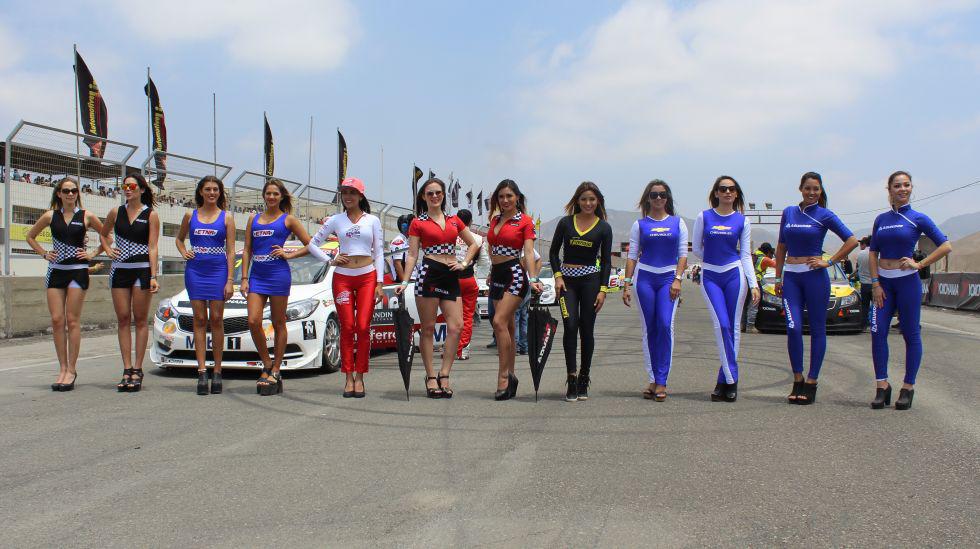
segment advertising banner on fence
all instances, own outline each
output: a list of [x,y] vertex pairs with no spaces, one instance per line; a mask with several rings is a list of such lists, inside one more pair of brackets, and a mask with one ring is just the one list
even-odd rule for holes
[[935,306],[967,310],[980,310],[980,273],[937,273],[932,276],[930,281],[929,304]]

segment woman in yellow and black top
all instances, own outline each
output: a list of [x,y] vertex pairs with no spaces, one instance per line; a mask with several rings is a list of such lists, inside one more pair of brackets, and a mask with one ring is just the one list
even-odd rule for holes
[[[563,344],[568,377],[566,401],[586,400],[588,396],[589,377],[594,345],[594,331],[595,319],[605,300],[605,292],[611,265],[612,230],[606,219],[603,195],[593,182],[582,182],[564,209],[568,215],[560,220],[556,228],[549,254],[564,324]],[[579,335],[582,343],[581,367],[576,375],[576,348]],[[564,248],[564,258],[559,252]]]

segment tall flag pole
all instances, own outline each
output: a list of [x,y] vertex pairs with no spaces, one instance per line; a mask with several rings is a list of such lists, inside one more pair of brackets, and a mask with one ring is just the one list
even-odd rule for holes
[[418,184],[423,176],[423,172],[417,165],[413,165],[412,195],[411,197],[412,207],[411,209],[414,210],[414,205],[415,199],[418,193]]
[[101,158],[104,156],[107,136],[107,110],[106,105],[95,80],[76,48],[74,53],[75,57],[75,64],[76,84],[79,103],[82,109],[81,116],[84,135],[93,136],[83,140],[89,148],[91,157]]
[[168,149],[167,140],[167,132],[164,113],[156,86],[150,77],[150,71],[148,66],[147,71],[147,83],[144,88],[148,101],[150,137],[150,149],[154,157],[154,164],[157,172],[153,183],[163,191],[167,167],[167,157],[165,153]]
[[264,121],[264,169],[266,177],[272,177],[274,173],[275,162],[274,157],[274,146],[272,132],[267,118],[267,114],[264,111],[263,115]]

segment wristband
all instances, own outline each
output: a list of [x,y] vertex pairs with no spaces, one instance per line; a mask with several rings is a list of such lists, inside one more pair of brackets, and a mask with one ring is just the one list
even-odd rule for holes
[[532,277],[531,279],[530,277],[530,282],[533,283],[537,283],[539,282],[539,278],[537,277]]
[[775,283],[782,283],[782,277],[775,277],[774,280]]
[[403,281],[405,280],[399,282],[399,284],[400,286],[405,287],[408,285],[408,281]]
[[871,283],[874,284],[879,282],[879,278],[877,277],[872,277],[871,279]]
[[675,275],[675,280],[680,281],[682,281],[682,277],[679,275]]
[[829,266],[831,267],[835,265],[836,263],[833,259],[829,259],[828,262]]
[[626,284],[632,284],[633,280],[633,278],[631,277],[624,277],[623,282]]
[[563,276],[562,272],[560,271],[556,272],[555,271],[554,276],[555,278],[559,278]]

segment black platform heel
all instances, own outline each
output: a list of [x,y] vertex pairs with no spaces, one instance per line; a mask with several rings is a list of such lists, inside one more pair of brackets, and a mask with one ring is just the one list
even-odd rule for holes
[[453,390],[448,387],[448,382],[446,386],[443,385],[442,380],[444,379],[448,380],[450,376],[446,375],[437,375],[437,383],[439,387],[443,394],[443,398],[450,399],[454,396]]
[[[260,373],[260,377],[256,383],[256,394],[263,394],[263,387],[268,384],[268,380],[271,375],[271,369],[263,368]],[[265,375],[268,376],[262,379],[261,375]]]
[[883,388],[880,387],[876,388],[876,395],[870,405],[872,409],[882,409],[891,403],[892,389],[890,384]]
[[127,390],[131,392],[141,392],[142,382],[144,375],[142,368],[137,369],[132,369],[130,378],[130,382],[127,387]]
[[117,392],[128,392],[129,390],[130,379],[133,372],[133,369],[123,369],[123,376],[120,381],[117,385]]
[[270,396],[280,394],[283,392],[283,382],[280,371],[271,374],[269,378],[266,378],[270,381],[263,385],[261,392],[261,396]]
[[208,390],[208,380],[207,369],[203,370],[198,370],[197,393],[199,395],[207,395],[209,391]]
[[63,384],[59,384],[61,388],[57,390],[63,392],[73,391],[75,387],[75,382],[77,379],[77,372],[75,372],[71,383]]
[[800,380],[798,381],[794,381],[792,386],[791,393],[787,397],[788,403],[793,404],[799,404],[799,397],[802,393],[804,384],[805,384],[804,380]]
[[724,396],[724,402],[735,402],[737,399],[737,390],[738,382],[730,384],[726,384]]
[[[426,389],[427,397],[431,399],[438,399],[443,397],[442,390],[438,384],[438,376],[425,376],[425,385]],[[431,380],[437,380],[437,387],[435,388],[428,387],[427,383]]]
[[895,410],[907,410],[911,408],[914,394],[914,389],[908,389],[902,388],[898,398],[895,402]]
[[212,372],[211,382],[210,389],[211,394],[221,394],[223,391],[223,387],[222,372]]
[[516,398],[517,390],[519,382],[518,378],[513,374],[509,374],[508,379],[508,386],[509,398]]
[[511,397],[511,387],[513,382],[515,378],[508,374],[508,381],[507,386],[503,389],[497,390],[494,394],[494,401],[500,401],[509,400]]
[[[363,377],[359,380],[362,385],[362,391],[353,390],[353,398],[364,398],[366,395],[364,384],[364,380]],[[355,379],[354,384],[355,389],[357,384],[358,380]]]
[[797,404],[802,405],[809,405],[815,403],[817,388],[817,383],[804,383],[804,387],[798,397]]
[[725,397],[724,396],[727,389],[727,384],[718,382],[715,387],[710,396],[710,400],[713,402],[719,402],[724,401]]

